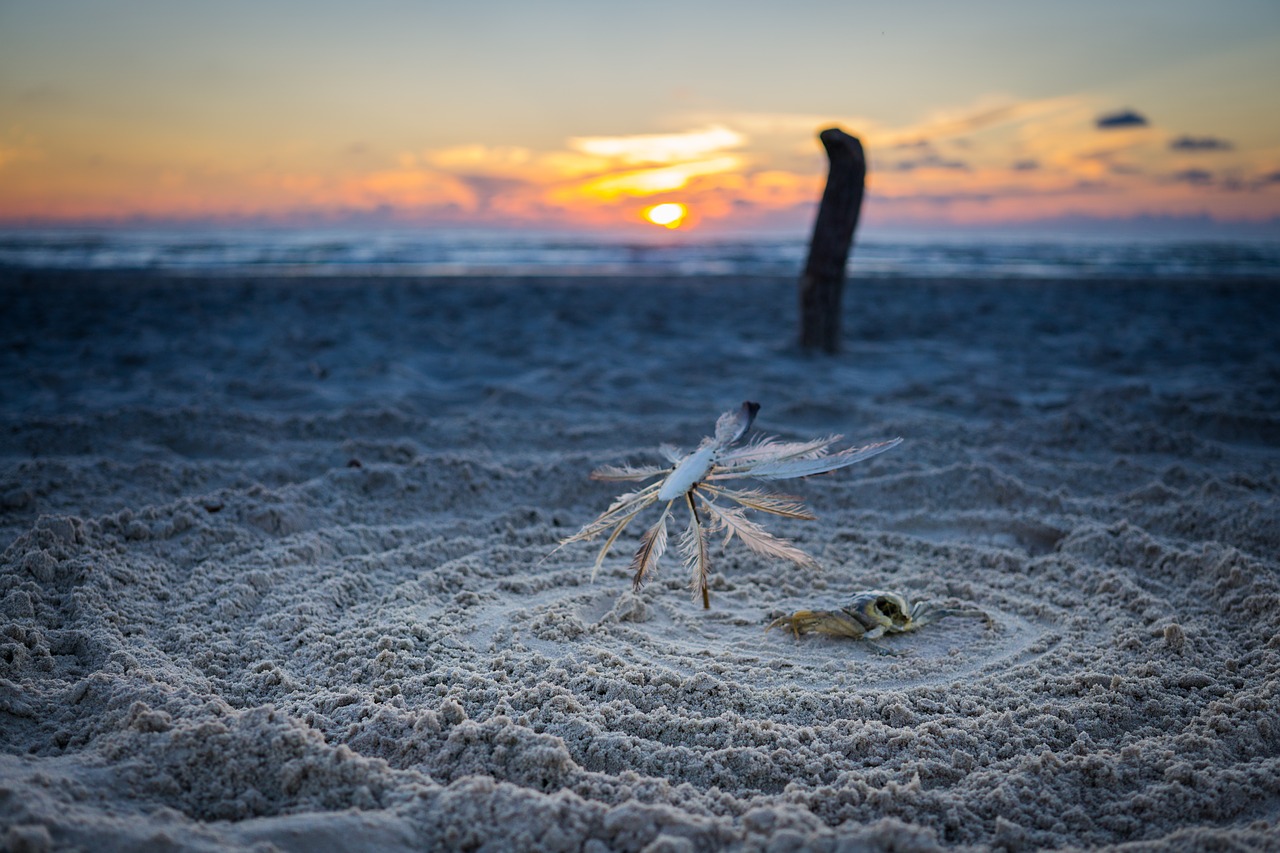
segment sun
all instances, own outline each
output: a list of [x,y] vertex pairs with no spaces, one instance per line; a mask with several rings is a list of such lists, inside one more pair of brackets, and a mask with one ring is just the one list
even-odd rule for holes
[[663,203],[646,208],[643,212],[644,217],[651,223],[673,229],[680,227],[688,212],[684,204],[676,203]]

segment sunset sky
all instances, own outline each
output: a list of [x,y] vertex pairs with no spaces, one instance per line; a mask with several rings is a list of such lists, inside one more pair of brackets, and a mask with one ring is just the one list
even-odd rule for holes
[[643,211],[666,202],[686,205],[682,227],[704,233],[800,229],[809,223],[827,168],[816,131],[837,124],[864,140],[870,165],[864,223],[871,227],[998,227],[1068,218],[1210,217],[1221,222],[1276,224],[1280,212],[1280,1],[1078,0],[1071,2],[655,2],[631,5],[590,2],[184,2],[180,0],[0,0],[0,225],[160,222],[311,224],[363,222],[622,232],[655,228]]

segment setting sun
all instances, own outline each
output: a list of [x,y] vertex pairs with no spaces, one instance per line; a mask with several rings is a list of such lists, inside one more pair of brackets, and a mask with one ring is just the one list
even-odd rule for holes
[[687,215],[687,209],[683,204],[675,203],[663,203],[644,209],[644,215],[647,220],[653,223],[670,229],[674,229],[679,227]]

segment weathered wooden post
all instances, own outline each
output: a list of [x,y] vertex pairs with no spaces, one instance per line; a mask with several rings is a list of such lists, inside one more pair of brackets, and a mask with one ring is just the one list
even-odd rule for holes
[[805,349],[820,348],[828,353],[837,353],[840,343],[841,298],[852,240],[858,221],[864,192],[866,163],[862,145],[858,139],[837,128],[829,128],[821,132],[819,137],[825,148],[830,162],[828,177],[815,224],[806,266],[800,280],[800,346]]

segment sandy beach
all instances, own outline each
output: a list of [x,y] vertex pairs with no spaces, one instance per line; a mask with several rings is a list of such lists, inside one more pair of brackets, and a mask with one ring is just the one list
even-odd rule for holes
[[[13,850],[583,850],[1280,849],[1280,292],[1273,281],[853,281],[847,286],[844,353],[828,359],[796,351],[794,279],[253,279],[5,271],[0,285],[0,841]],[[725,410],[759,401],[755,432],[796,440],[838,433],[854,444],[902,436],[900,447],[842,471],[774,487],[808,502],[818,521],[756,518],[818,559],[816,572],[761,557],[737,544],[712,550],[711,610],[693,601],[674,548],[655,580],[634,594],[627,567],[644,525],[630,527],[593,582],[593,543],[554,547],[607,507],[620,488],[588,479],[600,464],[661,462],[660,444],[692,449]],[[879,644],[764,631],[771,619],[799,608],[832,607],[867,587],[984,611],[992,620],[955,616]]]

